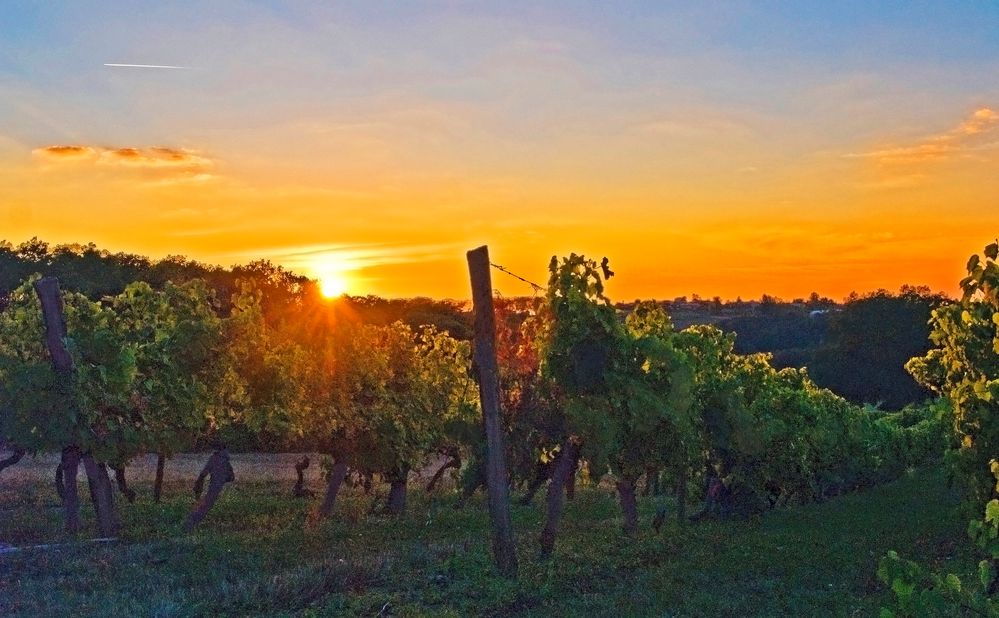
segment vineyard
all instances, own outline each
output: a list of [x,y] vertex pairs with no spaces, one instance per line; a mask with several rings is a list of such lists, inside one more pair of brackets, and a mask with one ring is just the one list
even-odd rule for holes
[[[0,315],[0,438],[9,453],[0,465],[0,593],[3,614],[39,614],[75,608],[85,613],[165,615],[319,613],[378,615],[540,614],[569,606],[577,612],[683,615],[875,612],[904,615],[996,614],[999,519],[997,445],[999,441],[999,270],[995,243],[969,261],[963,300],[934,310],[931,352],[908,363],[908,371],[939,398],[892,413],[853,404],[813,383],[805,369],[774,369],[767,354],[736,354],[733,336],[709,325],[677,329],[659,303],[639,302],[624,316],[606,296],[610,265],[577,255],[552,260],[542,297],[490,300],[488,323],[477,298],[474,343],[460,329],[367,321],[347,308],[314,300],[306,287],[279,302],[250,280],[224,299],[204,280],[129,283],[120,293],[95,297],[60,289],[57,279],[30,276],[10,294]],[[964,526],[953,510],[959,502],[975,543],[952,544]],[[143,572],[129,586],[100,570]],[[489,434],[489,398],[496,396],[496,435]],[[88,480],[88,500],[80,499],[78,468]],[[503,538],[504,515],[514,534]],[[710,593],[721,582],[732,592]]]

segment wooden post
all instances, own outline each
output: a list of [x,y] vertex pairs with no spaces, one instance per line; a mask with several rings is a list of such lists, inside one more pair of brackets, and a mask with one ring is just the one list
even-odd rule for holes
[[[75,533],[79,526],[79,508],[76,496],[76,476],[78,463],[83,463],[96,493],[92,496],[100,530],[103,536],[112,536],[117,528],[111,487],[104,464],[94,462],[88,453],[80,453],[76,445],[71,445],[63,450],[63,483],[67,496],[64,500],[67,532]],[[46,330],[46,344],[49,351],[53,367],[59,376],[58,388],[64,389],[67,394],[71,393],[73,361],[63,341],[67,335],[58,280],[54,277],[45,277],[35,282],[34,287],[40,301]]]
[[46,342],[54,369],[67,380],[73,368],[73,360],[65,346],[63,340],[66,336],[66,328],[63,313],[63,308],[58,281],[55,277],[45,277],[35,282],[34,287],[40,301],[46,330]]
[[344,457],[336,460],[327,478],[327,487],[323,501],[316,511],[317,519],[324,519],[330,517],[333,512],[338,494],[347,475],[348,471],[348,465]]
[[70,446],[63,449],[59,469],[61,475],[57,474],[57,487],[61,487],[60,496],[63,502],[66,532],[71,535],[76,535],[80,530],[79,498],[77,478],[80,461],[80,452],[76,446]]
[[563,508],[563,489],[566,485],[570,475],[574,473],[574,463],[579,455],[579,445],[575,438],[571,436],[563,442],[560,451],[555,460],[555,465],[551,481],[548,488],[546,500],[546,517],[540,540],[540,558],[545,559],[550,558],[553,552]]
[[112,537],[116,535],[119,527],[119,523],[115,514],[113,494],[113,487],[109,478],[107,465],[94,459],[90,453],[85,453],[80,460],[84,467],[85,471],[91,484],[92,492],[92,499],[97,517],[97,523],[99,532],[102,537]]
[[136,492],[128,486],[127,479],[125,473],[125,467],[121,465],[113,467],[117,487],[126,498],[129,503],[134,503],[136,498]]
[[[58,386],[69,391],[73,363],[72,358],[65,347],[63,339],[67,334],[63,315],[61,298],[57,278],[47,277],[34,282],[34,287],[41,304],[46,332],[46,343],[53,367],[59,376]],[[57,472],[57,486],[61,486],[66,530],[69,534],[75,535],[80,529],[79,503],[77,484],[77,473],[81,455],[77,447],[71,445],[63,449],[60,466]]]
[[487,445],[487,495],[493,530],[493,550],[496,563],[501,574],[512,578],[517,576],[517,558],[509,505],[509,479],[506,465],[499,405],[500,398],[498,369],[495,347],[496,330],[492,296],[490,265],[487,246],[483,246],[467,252],[472,291],[474,316],[474,363],[477,370],[481,404]]
[[[196,480],[194,487],[195,505],[185,521],[183,528],[184,532],[191,532],[205,517],[214,505],[220,496],[226,483],[234,481],[234,472],[231,465],[228,452],[225,447],[220,446],[209,458]],[[208,491],[202,496],[203,485],[206,477],[210,477]]]
[[334,463],[327,477],[327,485],[324,497],[322,502],[314,513],[314,520],[328,519],[333,513],[338,495],[349,472],[349,464],[353,462],[353,449],[346,433],[342,429],[334,432],[334,438],[328,453]]
[[158,504],[161,498],[165,464],[165,455],[162,453],[157,453],[157,464],[154,483],[154,490],[153,492],[154,502]]

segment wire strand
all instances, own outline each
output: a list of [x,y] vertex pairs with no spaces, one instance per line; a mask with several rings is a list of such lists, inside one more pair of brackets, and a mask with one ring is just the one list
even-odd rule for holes
[[542,286],[510,271],[504,267],[498,264],[490,262],[490,266],[531,286],[535,294],[536,294],[544,290]]

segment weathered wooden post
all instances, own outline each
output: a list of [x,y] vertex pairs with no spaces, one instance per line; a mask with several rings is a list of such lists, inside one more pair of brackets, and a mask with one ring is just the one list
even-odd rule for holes
[[84,453],[79,460],[83,465],[88,478],[94,489],[92,495],[99,531],[102,537],[112,537],[117,534],[118,524],[114,509],[113,486],[109,477],[107,465],[94,459],[90,453]]
[[304,471],[310,467],[310,461],[308,456],[304,456],[301,460],[294,465],[296,473],[297,479],[292,492],[292,495],[297,498],[310,498],[314,497],[314,492],[305,487]]
[[539,555],[544,559],[549,558],[553,552],[563,508],[563,488],[567,486],[570,477],[575,471],[575,461],[578,461],[579,451],[579,443],[575,437],[571,436],[563,441],[560,451],[554,462],[554,471],[546,494],[546,516],[540,539],[541,550]]
[[165,462],[166,456],[162,453],[157,453],[157,463],[155,475],[153,495],[154,501],[156,504],[160,503],[164,474]]
[[125,496],[129,503],[134,503],[136,496],[136,492],[129,487],[125,473],[125,468],[122,464],[117,466],[113,467],[115,477],[115,481],[120,492]]
[[[206,516],[221,495],[226,483],[234,481],[234,472],[231,465],[228,452],[224,445],[218,444],[216,449],[210,457],[197,478],[194,486],[195,504],[185,521],[183,528],[184,532],[191,532]],[[206,477],[210,478],[207,492],[202,496],[203,487]]]
[[[117,524],[114,511],[112,488],[106,465],[93,460],[89,453],[81,453],[77,445],[70,445],[63,449],[61,458],[64,508],[67,532],[74,534],[79,531],[79,499],[77,485],[78,464],[83,463],[89,479],[95,490],[93,498],[99,529],[102,536],[109,537],[117,533]],[[34,288],[40,300],[46,332],[46,344],[49,351],[53,367],[59,377],[59,387],[71,391],[73,365],[72,358],[65,346],[66,329],[58,280],[54,277],[46,277],[34,282]]]
[[338,494],[347,476],[349,469],[348,463],[351,459],[352,451],[346,434],[343,430],[335,432],[332,447],[329,452],[334,463],[327,477],[327,485],[323,501],[316,510],[314,517],[318,520],[329,518],[333,512]]
[[499,378],[495,347],[496,330],[492,296],[490,265],[487,246],[483,246],[467,252],[472,289],[474,318],[474,363],[477,370],[481,405],[487,445],[487,496],[493,531],[493,550],[496,563],[501,574],[507,577],[517,577],[517,566],[516,549],[509,507],[509,479],[506,465],[503,435],[500,419],[500,402]]

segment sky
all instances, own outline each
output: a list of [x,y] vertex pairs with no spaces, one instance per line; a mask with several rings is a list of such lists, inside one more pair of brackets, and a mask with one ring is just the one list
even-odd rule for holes
[[[351,294],[467,298],[470,294],[465,251],[487,243],[493,261],[543,285],[551,255],[607,256],[616,275],[607,290],[616,301],[689,295],[756,298],[765,293],[789,299],[815,292],[838,299],[850,293],[914,284],[954,293],[968,257],[999,234],[999,2],[710,2],[296,3],[217,0],[210,2],[44,2],[5,0],[0,6],[0,238],[16,244],[35,236],[53,243],[94,242],[103,248],[161,257],[180,254],[223,266],[265,258],[313,277],[343,277]],[[531,294],[528,285],[495,271],[494,286],[504,295]]]

